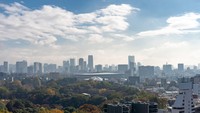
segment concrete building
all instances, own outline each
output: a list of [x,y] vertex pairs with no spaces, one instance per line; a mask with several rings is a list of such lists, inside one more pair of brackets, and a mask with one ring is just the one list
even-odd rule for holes
[[184,64],[183,63],[179,63],[178,66],[178,72],[184,72]]
[[89,73],[91,70],[92,72],[94,68],[93,55],[88,55],[88,67]]
[[135,57],[133,56],[128,56],[128,69],[130,70],[130,74],[132,77],[135,73],[136,69]]
[[154,66],[140,66],[139,69],[139,76],[142,77],[153,77],[154,75]]
[[27,61],[23,60],[24,61],[20,61],[16,62],[16,73],[27,73]]
[[168,64],[164,64],[166,65],[163,65],[163,73],[166,75],[171,75],[173,73],[172,69],[172,65]]
[[193,94],[198,96],[199,99],[200,97],[200,84],[193,84]]
[[9,73],[15,73],[16,71],[16,65],[14,64],[9,64]]
[[180,83],[179,86],[179,95],[177,95],[176,100],[172,106],[172,113],[195,113],[193,98],[192,93],[192,83],[190,82],[188,83]]
[[42,72],[42,63],[38,62],[34,62],[34,74],[40,74],[41,76]]
[[101,64],[97,64],[99,65],[95,65],[95,68],[96,72],[102,72],[103,70],[101,69],[103,69]]
[[76,66],[75,59],[74,58],[70,58],[69,62],[70,64],[69,72],[72,73],[76,72]]
[[70,64],[69,61],[63,61],[63,71],[64,73],[68,73],[70,68]]
[[31,65],[27,67],[27,72],[29,75],[33,75],[34,73],[34,67],[35,66]]
[[121,73],[125,73],[128,69],[128,65],[126,64],[119,64],[118,67],[118,72]]
[[113,104],[105,104],[104,107],[103,112],[106,113],[130,113],[130,106],[129,106],[125,104],[115,104],[117,105]]
[[57,72],[57,65],[55,64],[49,64],[45,63],[43,67],[44,67],[44,73],[46,73]]
[[8,73],[8,62],[6,61],[4,61],[3,66],[3,71],[4,73]]
[[138,85],[140,82],[140,77],[138,76],[129,76],[127,82],[129,85]]
[[83,71],[84,69],[84,59],[83,58],[79,58],[79,64],[78,62],[79,67],[79,71]]

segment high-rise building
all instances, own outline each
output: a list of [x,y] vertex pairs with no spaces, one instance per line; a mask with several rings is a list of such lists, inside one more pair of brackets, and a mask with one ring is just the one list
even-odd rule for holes
[[119,64],[118,67],[118,72],[121,73],[125,73],[128,69],[128,65],[126,64]]
[[163,65],[163,71],[165,75],[168,75],[172,74],[172,65],[170,64],[167,64]]
[[139,76],[142,77],[153,77],[154,75],[154,66],[139,66]]
[[34,74],[42,74],[42,63],[38,62],[34,62]]
[[70,58],[69,62],[70,64],[69,72],[72,73],[76,72],[76,66],[75,59],[74,58]]
[[63,61],[63,71],[64,73],[69,72],[70,66],[70,65],[69,61]]
[[31,65],[27,67],[27,72],[29,75],[33,75],[34,73],[34,67],[35,66]]
[[74,58],[70,58],[70,66],[76,67],[74,66],[76,66],[75,59]]
[[4,73],[8,73],[8,62],[6,61],[4,61],[3,66],[3,71]]
[[84,66],[84,59],[83,58],[79,58],[79,70],[83,70]]
[[94,66],[93,61],[93,55],[88,55],[88,70],[91,71],[92,71],[94,67],[93,64]]
[[128,56],[128,68],[130,69],[134,68],[135,64],[135,57],[133,56]]
[[55,64],[49,64],[48,67],[49,72],[57,72],[57,65]]
[[190,82],[188,83],[180,83],[179,86],[179,94],[176,98],[176,100],[172,106],[172,113],[195,113],[193,98],[192,93],[193,93],[192,90],[192,83]]
[[57,72],[57,65],[55,64],[50,64],[44,63],[43,69],[44,67],[44,73],[46,73]]
[[43,66],[44,69],[44,73],[49,73],[48,66],[47,62],[46,64],[45,62]]
[[20,61],[16,62],[16,73],[27,73],[27,61],[23,60],[24,61]]
[[178,66],[178,70],[179,72],[183,72],[184,70],[184,64],[183,63],[179,63]]
[[135,61],[135,57],[133,56],[128,56],[128,69],[130,70],[130,74],[132,77],[135,73],[136,67],[135,65],[136,65]]
[[16,65],[14,64],[9,64],[9,73],[15,73],[16,71]]
[[102,72],[102,68],[103,69],[101,64],[97,64],[99,65],[95,65],[95,70],[98,72]]

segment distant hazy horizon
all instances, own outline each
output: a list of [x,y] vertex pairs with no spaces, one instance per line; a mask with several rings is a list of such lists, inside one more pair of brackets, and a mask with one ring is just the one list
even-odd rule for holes
[[129,0],[61,0],[57,1],[47,0],[43,1],[39,0],[29,1],[31,0],[0,0],[0,48],[1,52],[0,57],[0,64],[4,61],[9,61],[9,63],[14,63],[21,60],[26,60],[31,63],[36,61],[44,63],[55,63],[61,65],[63,60],[69,60],[69,58],[84,58],[87,62],[87,55],[93,54],[95,64],[128,64],[128,55],[135,55],[135,62],[140,62],[145,65],[163,66],[166,62],[175,66],[179,63],[183,63],[187,65],[198,65],[200,62],[200,19],[200,1],[176,0],[164,0],[160,1],[156,0],[141,0],[137,1]]

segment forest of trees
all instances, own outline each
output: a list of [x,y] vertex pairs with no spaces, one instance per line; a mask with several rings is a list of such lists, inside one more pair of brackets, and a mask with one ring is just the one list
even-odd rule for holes
[[79,81],[75,78],[66,78],[58,80],[43,81],[36,77],[31,77],[20,80],[15,80],[12,82],[0,81],[0,113],[100,113],[103,105],[106,103],[110,103],[128,101],[133,101],[131,100],[140,101],[152,101],[157,102],[160,108],[164,108],[166,104],[167,100],[160,98],[155,94],[148,93],[144,91],[140,91],[139,89],[120,84],[115,83],[106,81],[101,81],[103,82],[88,80],[90,81]]

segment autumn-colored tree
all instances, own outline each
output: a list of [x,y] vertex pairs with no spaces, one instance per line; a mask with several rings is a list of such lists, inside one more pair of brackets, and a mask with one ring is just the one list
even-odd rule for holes
[[75,112],[73,113],[101,113],[101,110],[96,106],[89,104],[85,104],[81,106],[80,106],[78,110]]
[[54,89],[50,88],[48,88],[46,92],[47,92],[47,94],[51,95],[55,95],[56,93],[56,91]]
[[57,109],[52,109],[51,108],[50,113],[64,113],[64,111]]

